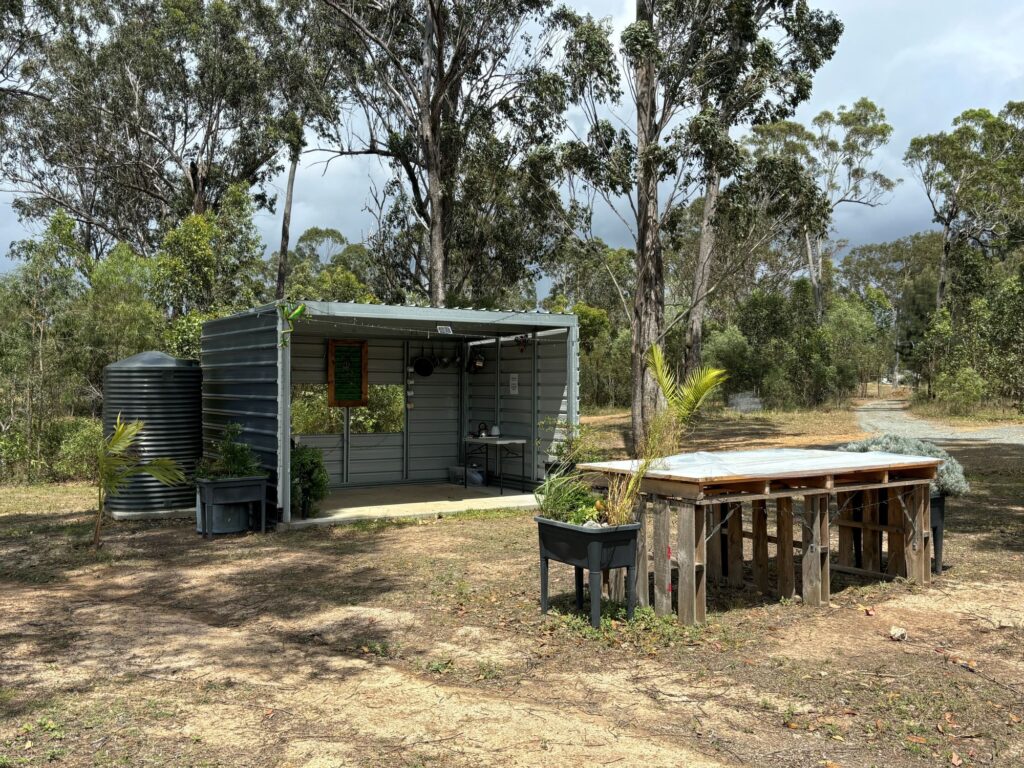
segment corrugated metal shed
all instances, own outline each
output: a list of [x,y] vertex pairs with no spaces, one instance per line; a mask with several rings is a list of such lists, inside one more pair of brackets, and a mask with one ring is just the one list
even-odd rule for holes
[[[560,438],[555,422],[578,423],[578,325],[574,314],[309,302],[286,347],[279,344],[285,324],[274,303],[204,324],[202,340],[204,440],[207,450],[229,422],[241,423],[244,437],[259,453],[270,476],[269,493],[283,520],[290,520],[289,495],[277,491],[289,485],[292,385],[325,385],[327,378],[327,346],[329,339],[366,340],[368,348],[368,383],[405,385],[406,408],[402,432],[359,435],[349,429],[349,408],[337,434],[304,435],[296,439],[322,450],[333,487],[440,481],[448,478],[448,468],[461,462],[464,436],[480,422],[500,425],[504,436],[526,439],[526,482],[540,481],[555,441]],[[431,377],[415,377],[409,370],[409,361],[424,349],[440,357],[466,356],[470,350],[485,357],[484,371],[470,375],[461,367],[439,367]],[[506,476],[519,475],[519,460],[508,464]]]

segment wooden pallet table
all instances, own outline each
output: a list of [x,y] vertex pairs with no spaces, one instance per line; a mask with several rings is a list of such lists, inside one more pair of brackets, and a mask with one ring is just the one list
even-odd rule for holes
[[[659,460],[645,473],[636,517],[641,524],[635,579],[639,605],[650,604],[648,585],[653,571],[655,613],[663,616],[673,613],[673,583],[677,616],[686,625],[705,621],[707,586],[743,587],[745,580],[744,539],[752,539],[751,575],[754,587],[760,592],[792,599],[796,593],[795,550],[800,551],[800,594],[807,605],[828,606],[832,570],[880,579],[902,576],[922,584],[930,583],[930,520],[929,487],[940,463],[938,459],[877,452],[853,453],[823,450],[773,449],[756,451],[702,452],[676,455]],[[584,463],[578,467],[596,488],[607,487],[610,478],[637,472],[638,461]],[[833,523],[839,536],[836,557],[832,562],[830,541]],[[775,544],[775,578],[772,584],[768,545]],[[776,534],[769,535],[768,519],[774,512]],[[794,525],[799,524],[799,540],[794,537]]]

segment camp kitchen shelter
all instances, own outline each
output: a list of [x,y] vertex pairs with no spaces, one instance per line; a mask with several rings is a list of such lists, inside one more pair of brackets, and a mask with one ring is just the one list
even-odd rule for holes
[[[330,434],[296,436],[296,441],[322,450],[333,493],[327,501],[344,508],[345,489],[379,488],[382,504],[399,484],[411,484],[404,492],[408,497],[417,485],[449,483],[450,468],[463,466],[467,436],[482,424],[499,426],[501,436],[525,439],[525,477],[518,457],[503,459],[505,485],[530,488],[543,479],[556,440],[562,436],[557,424],[578,424],[578,323],[574,314],[434,308],[308,301],[305,312],[290,325],[277,304],[270,304],[204,323],[202,333],[203,442],[207,453],[229,423],[241,424],[243,440],[256,450],[268,475],[269,509],[277,509],[279,522],[292,523],[289,485],[293,394],[307,388],[302,397],[329,397],[339,403],[354,402],[375,386],[390,385],[390,393],[404,401],[401,415],[387,433],[360,433],[349,427],[358,421],[357,406],[334,405],[344,409],[341,428]],[[412,363],[422,356],[438,362],[429,377],[414,372]],[[489,469],[495,473],[495,452],[491,451]]]

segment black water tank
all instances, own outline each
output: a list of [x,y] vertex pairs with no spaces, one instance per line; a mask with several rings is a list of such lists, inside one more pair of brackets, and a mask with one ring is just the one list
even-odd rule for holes
[[121,492],[107,499],[107,510],[113,517],[121,519],[156,517],[195,509],[194,471],[202,453],[202,430],[201,369],[197,361],[177,359],[161,352],[150,350],[111,364],[104,368],[103,426],[105,435],[111,434],[119,412],[123,421],[142,420],[145,425],[136,444],[143,459],[166,457],[176,460],[188,477],[188,484],[165,487],[149,475],[140,475],[130,479]]

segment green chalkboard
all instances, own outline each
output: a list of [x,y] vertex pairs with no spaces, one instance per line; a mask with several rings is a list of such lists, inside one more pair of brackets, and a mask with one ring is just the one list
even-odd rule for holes
[[330,340],[328,351],[328,404],[333,407],[357,407],[366,406],[368,401],[367,346],[366,341],[342,340]]

